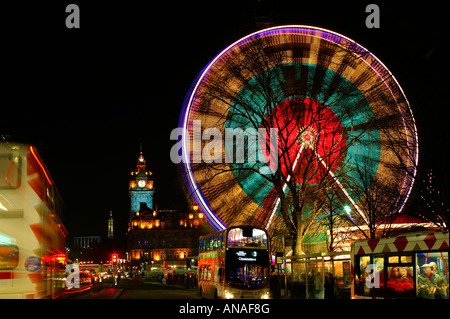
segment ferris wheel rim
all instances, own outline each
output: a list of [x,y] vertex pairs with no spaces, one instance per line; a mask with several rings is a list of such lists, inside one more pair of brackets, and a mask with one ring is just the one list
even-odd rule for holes
[[[353,45],[376,61],[370,65],[365,59],[361,59],[368,67],[375,71],[380,78],[391,78],[399,92],[405,104],[413,122],[414,139],[411,143],[415,145],[414,166],[412,174],[413,180],[409,185],[405,198],[398,212],[402,211],[411,193],[416,175],[419,155],[418,136],[415,120],[408,100],[402,88],[395,77],[391,72],[377,57],[364,47],[352,39],[337,32],[324,28],[307,25],[290,24],[271,27],[256,31],[237,40],[218,53],[199,73],[195,79],[188,92],[184,101],[182,111],[179,122],[179,126],[183,128],[182,141],[183,155],[182,163],[187,175],[186,181],[193,192],[192,195],[207,213],[206,216],[209,222],[217,229],[225,229],[227,226],[211,208],[200,187],[194,178],[189,156],[190,156],[190,147],[186,132],[188,132],[188,123],[192,109],[193,100],[197,91],[204,81],[212,67],[228,52],[234,48],[241,45],[254,38],[263,37],[270,32],[279,30],[289,32],[290,29],[298,31],[305,30],[312,33],[307,35],[314,36],[313,32],[321,32],[316,36],[342,47],[342,43],[338,43],[328,38],[321,37],[321,35],[326,34],[338,37],[344,40],[345,43]],[[398,104],[397,98],[391,88],[387,88]],[[377,70],[375,66],[379,67],[383,71],[383,75]]]

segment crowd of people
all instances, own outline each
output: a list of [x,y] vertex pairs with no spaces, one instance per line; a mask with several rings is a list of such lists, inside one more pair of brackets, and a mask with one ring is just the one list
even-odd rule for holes
[[[417,296],[420,298],[431,299],[448,299],[448,278],[445,273],[439,272],[436,262],[429,262],[431,263],[426,263],[421,266],[417,266],[417,286],[418,292]],[[403,292],[415,289],[414,288],[414,280],[413,267],[392,267],[389,269],[388,276],[387,287],[393,289],[397,292]]]
[[422,273],[418,277],[418,287],[419,291],[418,296],[419,298],[432,299],[448,299],[448,275],[443,273],[439,271],[435,262],[431,262],[421,266]]

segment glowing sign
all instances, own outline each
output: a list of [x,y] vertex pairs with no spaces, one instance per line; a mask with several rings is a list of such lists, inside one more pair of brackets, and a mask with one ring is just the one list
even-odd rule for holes
[[[236,252],[236,256],[238,256],[238,260],[241,261],[251,261],[256,262],[257,260],[257,258],[256,258],[258,255],[257,251],[248,252],[244,251],[240,250]],[[247,258],[247,253],[249,253],[250,256],[248,257]]]

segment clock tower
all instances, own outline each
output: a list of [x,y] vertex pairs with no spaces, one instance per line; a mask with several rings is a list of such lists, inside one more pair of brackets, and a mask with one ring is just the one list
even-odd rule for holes
[[152,173],[146,167],[146,162],[143,156],[141,151],[137,161],[136,169],[131,172],[129,187],[130,198],[131,204],[131,218],[135,217],[137,212],[141,209],[141,205],[145,204],[150,210],[155,210],[153,197],[154,195],[154,191]]

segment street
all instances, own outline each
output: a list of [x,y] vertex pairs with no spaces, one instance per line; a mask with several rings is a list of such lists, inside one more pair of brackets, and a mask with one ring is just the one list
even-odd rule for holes
[[95,284],[94,287],[87,291],[76,293],[68,294],[63,297],[65,299],[200,299],[196,289],[186,289],[180,285],[164,285],[158,282],[151,282],[140,279],[131,279],[127,278],[120,281],[117,287],[112,287],[112,281],[108,281]]

